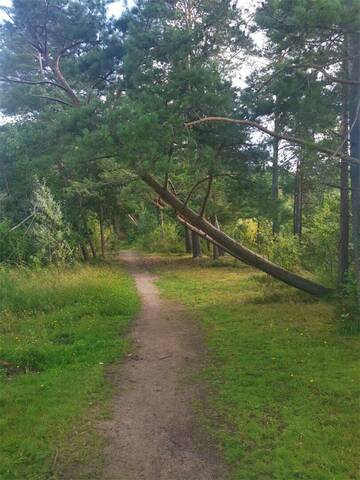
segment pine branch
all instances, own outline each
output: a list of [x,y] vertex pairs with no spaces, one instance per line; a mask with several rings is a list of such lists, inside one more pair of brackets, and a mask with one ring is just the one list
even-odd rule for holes
[[275,132],[267,128],[256,122],[243,119],[235,119],[227,117],[215,116],[209,116],[183,124],[188,128],[205,123],[216,122],[220,122],[233,124],[253,127],[270,136],[306,147],[328,155],[332,157],[341,158],[352,164],[360,165],[360,159],[355,158],[340,152],[329,149],[297,137],[292,136]]
[[64,87],[56,82],[44,80],[40,81],[30,80],[17,78],[1,77],[0,78],[0,82],[9,83],[13,83],[31,85],[48,85],[53,86],[59,88],[64,91],[66,91]]

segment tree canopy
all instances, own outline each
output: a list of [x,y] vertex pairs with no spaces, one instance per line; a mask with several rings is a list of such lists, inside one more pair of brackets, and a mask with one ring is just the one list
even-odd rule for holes
[[[214,252],[220,249],[292,285],[315,294],[324,294],[337,285],[360,283],[360,198],[359,103],[360,99],[359,32],[360,7],[356,1],[264,1],[251,16],[230,0],[138,0],[134,7],[125,9],[119,18],[108,18],[106,0],[14,0],[12,6],[3,10],[7,19],[0,24],[0,109],[11,121],[0,127],[0,189],[1,225],[5,232],[31,215],[36,177],[47,187],[62,210],[70,246],[84,256],[96,255],[98,239],[103,253],[107,236],[135,241],[158,229],[163,242],[167,225],[172,225],[171,243],[177,243],[188,230],[214,245]],[[234,80],[243,60],[254,62],[243,88]],[[34,253],[23,249],[11,259],[27,262]],[[262,32],[265,40],[260,46],[253,42],[253,32]],[[28,236],[28,222],[19,227]]]

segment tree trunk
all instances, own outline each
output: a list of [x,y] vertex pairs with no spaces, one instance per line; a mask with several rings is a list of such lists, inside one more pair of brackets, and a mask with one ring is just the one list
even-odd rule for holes
[[[348,36],[348,64],[349,80],[357,83],[349,85],[349,114],[350,136],[350,153],[353,158],[360,159],[360,72],[360,34],[351,32]],[[359,304],[360,306],[360,165],[352,163],[350,168],[351,184],[352,231],[354,262]]]
[[92,254],[93,258],[96,258],[97,256],[96,249],[92,238],[90,233],[88,233],[88,241]]
[[[339,254],[339,284],[343,286],[349,267],[349,225],[350,221],[349,200],[349,167],[348,163],[345,159],[341,159],[340,170],[340,225]],[[343,91],[342,106],[342,140],[343,142],[342,151],[345,155],[349,155],[349,124],[348,101],[348,88],[346,84],[342,84]],[[346,62],[347,54],[347,49],[345,44],[343,74],[343,78],[347,79],[348,75]]]
[[192,232],[192,240],[193,254],[193,258],[196,258],[201,257],[202,254],[201,249],[200,237],[194,232]]
[[213,244],[213,260],[217,260],[219,257],[219,247],[217,245]]
[[192,253],[192,235],[190,230],[185,225],[184,229],[185,237],[185,249],[186,253]]
[[[215,215],[214,219],[214,223],[216,229],[220,230],[220,226],[217,215]],[[223,249],[219,247],[218,246],[218,251],[219,257],[226,255],[225,254],[225,253],[224,249]]]
[[206,234],[213,240],[220,245],[233,256],[245,262],[298,289],[302,290],[314,295],[324,295],[330,293],[331,289],[325,287],[310,280],[306,279],[283,268],[267,260],[254,252],[243,246],[224,233],[219,230],[184,204],[174,195],[160,184],[155,178],[150,175],[144,175],[142,178],[156,193],[190,224],[197,228]]
[[113,216],[113,222],[112,220],[114,234],[118,241],[119,240],[124,240],[125,236],[121,230],[120,225],[119,214],[118,216],[115,212]]
[[301,160],[299,159],[297,164],[296,177],[294,196],[294,234],[300,238],[302,233],[302,218],[303,196],[303,178]]
[[[279,218],[279,162],[278,164],[279,156],[279,146],[280,140],[276,136],[273,140],[273,154],[272,177],[272,206],[273,210],[272,227],[273,235],[277,235],[280,231]],[[275,132],[279,132],[279,125],[278,114],[275,117]]]
[[104,223],[103,225],[104,220],[104,216],[103,207],[102,203],[100,201],[99,210],[99,221],[100,233],[101,253],[102,257],[105,257],[105,247],[104,228]]
[[89,259],[89,255],[85,245],[82,242],[80,245],[80,248],[84,261],[88,261]]
[[83,216],[83,222],[85,233],[85,238],[86,238],[91,250],[93,258],[96,258],[97,256],[95,245],[94,245],[91,233],[88,227],[87,221]]

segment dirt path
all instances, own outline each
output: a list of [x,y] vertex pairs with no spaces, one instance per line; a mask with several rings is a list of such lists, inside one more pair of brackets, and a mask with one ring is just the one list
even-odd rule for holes
[[217,459],[198,431],[193,415],[192,404],[197,395],[197,387],[184,381],[186,373],[195,368],[198,362],[200,336],[191,320],[186,319],[180,307],[161,299],[158,290],[154,284],[154,276],[147,271],[144,259],[135,253],[127,252],[120,257],[134,277],[142,300],[142,308],[135,321],[131,335],[135,347],[133,353],[115,376],[116,394],[113,419],[104,426],[105,434],[108,440],[106,468],[102,480],[223,480],[224,476],[219,476]]

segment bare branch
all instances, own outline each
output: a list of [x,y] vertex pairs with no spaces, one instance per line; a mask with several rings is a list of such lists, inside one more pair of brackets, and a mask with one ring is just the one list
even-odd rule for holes
[[47,100],[62,104],[71,107],[73,107],[73,105],[63,100],[53,97],[37,95],[32,95],[32,96]]
[[62,53],[60,53],[56,58],[56,59],[53,66],[53,70],[57,80],[62,86],[66,92],[71,102],[74,107],[80,107],[81,103],[79,99],[74,92],[66,80],[61,71],[60,65],[60,61]]
[[200,216],[203,217],[206,209],[209,197],[211,192],[211,188],[213,181],[213,175],[209,175],[208,182],[207,190],[200,213]]
[[199,186],[206,181],[209,180],[209,177],[206,177],[200,180],[192,187],[187,196],[184,203],[184,206],[188,206],[187,205],[191,197],[194,192],[198,187]]
[[280,134],[269,129],[256,122],[243,119],[235,119],[227,117],[215,116],[209,116],[195,121],[184,123],[185,127],[192,127],[200,124],[214,122],[220,122],[248,126],[255,128],[273,137],[303,146],[334,157],[341,158],[352,164],[360,164],[360,159],[355,158],[340,152],[331,150],[331,149],[309,142],[303,139],[284,134]]
[[44,80],[39,81],[23,79],[18,78],[0,77],[0,82],[9,83],[13,83],[31,85],[48,85],[53,86],[59,88],[64,91],[66,91],[66,89],[61,85],[55,82]]
[[19,228],[21,226],[25,223],[35,215],[35,212],[32,213],[25,218],[19,223],[10,229],[10,232],[12,232]]
[[327,72],[324,66],[311,64],[308,67],[319,71],[325,75],[323,76],[325,76],[333,82],[348,85],[360,85],[360,82],[358,81],[349,80],[344,78],[339,78]]
[[167,180],[169,180],[169,184],[172,190],[175,195],[177,194],[176,189],[174,185],[174,184],[170,178]]

